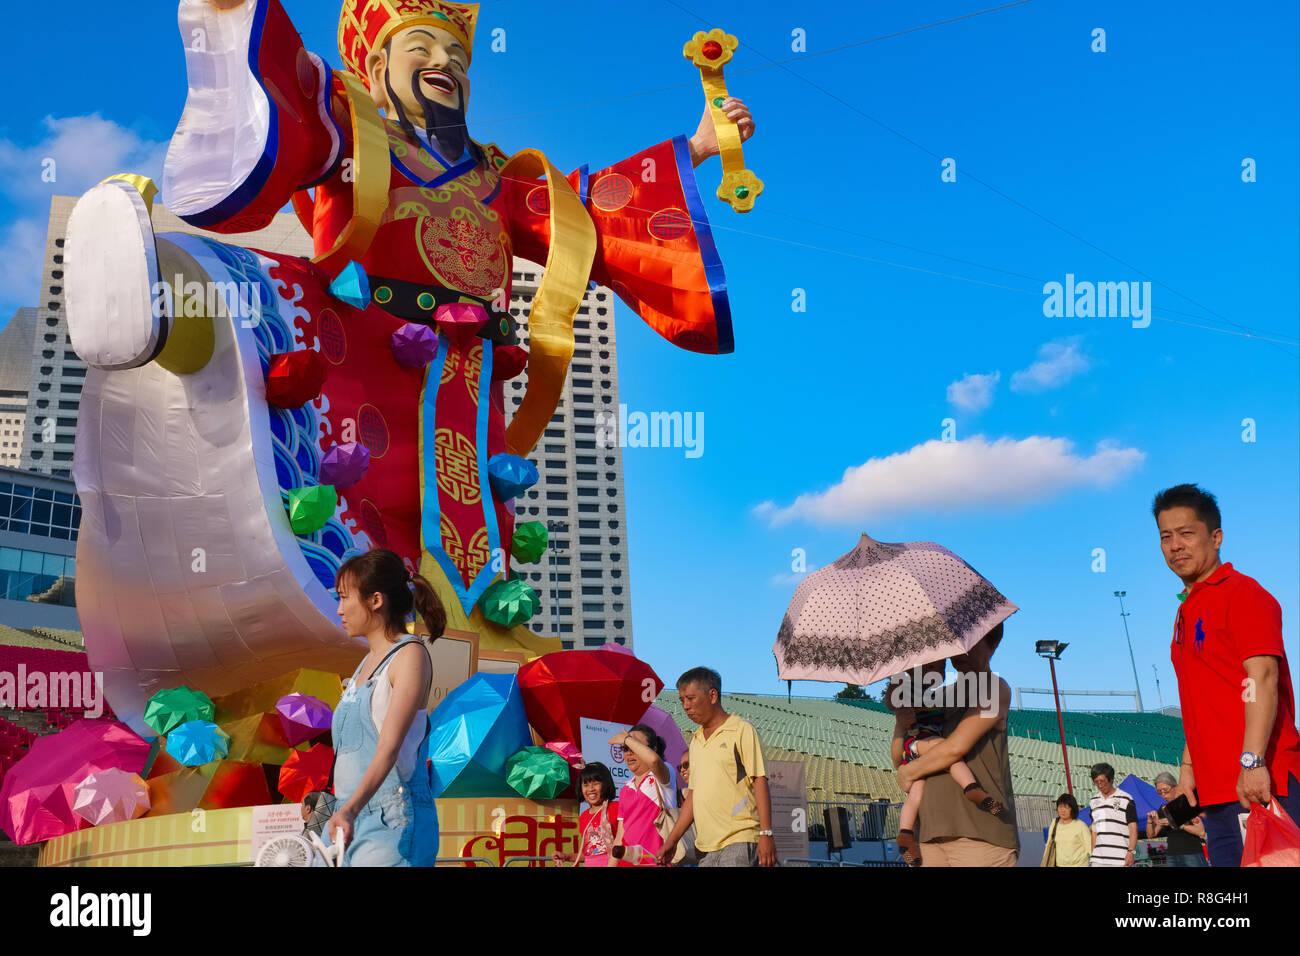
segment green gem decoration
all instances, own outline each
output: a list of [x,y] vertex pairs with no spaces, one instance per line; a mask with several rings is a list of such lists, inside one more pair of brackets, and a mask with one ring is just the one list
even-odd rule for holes
[[499,324],[499,328],[502,335],[508,334],[510,329],[509,320],[502,317]]
[[521,580],[497,581],[486,590],[479,601],[486,619],[505,628],[512,628],[532,618],[538,609],[539,599],[533,588]]
[[735,188],[734,192],[737,198],[742,199],[747,198],[750,192],[748,188],[744,186],[740,186]]
[[289,501],[289,516],[292,529],[296,535],[310,535],[321,529],[334,515],[338,506],[338,500],[335,488],[331,485],[318,485],[307,487],[290,489],[288,493]]
[[538,560],[546,549],[548,542],[548,531],[545,525],[539,521],[529,521],[516,526],[512,538],[511,558],[516,561],[523,563],[532,563]]
[[429,311],[433,309],[436,303],[434,296],[430,293],[424,292],[419,294],[417,301],[418,307],[425,311]]
[[143,715],[144,722],[159,735],[165,735],[182,724],[194,721],[213,721],[215,716],[214,704],[206,694],[183,685],[179,687],[159,691],[150,698],[145,707]]
[[557,753],[544,747],[528,746],[517,752],[506,761],[506,780],[510,787],[527,800],[553,800],[570,785],[571,775],[569,764]]
[[720,96],[712,99],[712,105],[715,107],[720,109],[723,106],[724,98]]
[[393,292],[389,287],[382,286],[375,290],[374,297],[376,301],[381,304],[385,304],[392,300]]

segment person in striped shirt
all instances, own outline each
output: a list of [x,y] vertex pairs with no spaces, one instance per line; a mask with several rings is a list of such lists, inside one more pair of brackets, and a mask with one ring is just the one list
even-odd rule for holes
[[1125,867],[1134,865],[1138,836],[1138,822],[1136,802],[1130,794],[1114,786],[1114,768],[1109,764],[1101,763],[1092,767],[1090,773],[1098,792],[1089,802],[1091,816],[1092,843],[1090,867]]

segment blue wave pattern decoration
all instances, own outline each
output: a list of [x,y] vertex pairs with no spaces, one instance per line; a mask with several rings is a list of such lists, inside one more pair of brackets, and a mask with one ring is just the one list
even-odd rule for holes
[[[230,277],[251,294],[253,330],[264,377],[269,370],[271,356],[294,349],[294,337],[279,309],[281,300],[255,254],[242,248],[204,239],[207,246],[230,272]],[[277,481],[283,506],[288,509],[288,489],[318,485],[320,458],[316,437],[319,433],[319,415],[311,405],[285,410],[267,405]],[[336,515],[314,534],[296,536],[301,552],[317,578],[327,590],[334,590],[336,572],[344,561],[361,551],[353,536]]]

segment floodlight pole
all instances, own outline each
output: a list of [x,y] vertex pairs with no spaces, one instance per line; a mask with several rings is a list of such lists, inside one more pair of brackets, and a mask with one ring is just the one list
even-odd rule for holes
[[1140,687],[1132,645],[1127,624],[1127,613],[1124,609],[1123,601],[1126,591],[1117,591],[1113,593],[1119,600],[1121,607],[1121,616],[1126,636],[1135,683],[1138,713],[1144,711],[1141,696]]
[[1064,735],[1063,722],[1058,689],[1054,666],[1055,656],[1048,658],[1052,676],[1053,690],[1058,720],[1058,726],[1063,755],[1064,766],[1067,782],[1067,792],[1072,796],[1073,792],[1068,759],[1068,753]]

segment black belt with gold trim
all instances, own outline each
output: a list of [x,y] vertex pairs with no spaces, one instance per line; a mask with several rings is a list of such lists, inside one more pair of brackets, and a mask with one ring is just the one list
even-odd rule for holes
[[517,344],[514,318],[507,312],[496,312],[493,308],[493,300],[486,300],[451,289],[370,275],[371,301],[392,315],[404,320],[432,326],[436,309],[441,305],[463,303],[482,305],[492,319],[480,330],[480,335],[497,344],[509,345]]

